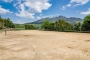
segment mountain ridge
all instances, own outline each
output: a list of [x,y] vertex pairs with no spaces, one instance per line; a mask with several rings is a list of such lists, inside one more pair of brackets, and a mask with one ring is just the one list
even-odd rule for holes
[[51,22],[55,22],[61,19],[63,19],[67,22],[73,24],[76,22],[80,22],[84,20],[83,19],[75,17],[72,17],[68,18],[64,16],[60,15],[60,16],[50,18],[50,17],[40,19],[36,21],[29,23],[26,24],[42,24],[44,20],[47,20]]

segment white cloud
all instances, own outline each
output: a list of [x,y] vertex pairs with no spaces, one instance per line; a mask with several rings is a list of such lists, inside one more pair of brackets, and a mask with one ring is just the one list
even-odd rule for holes
[[89,0],[71,0],[69,4],[66,6],[69,7],[74,6],[83,5],[89,2]]
[[5,9],[0,6],[0,13],[2,14],[11,13],[13,12],[8,11],[10,10]]
[[70,3],[77,3],[81,4],[85,4],[90,0],[71,0]]
[[3,0],[1,1],[8,2],[9,2],[9,3],[13,1],[14,0]]
[[71,7],[71,4],[69,4],[65,6],[70,7]]
[[46,15],[46,16],[41,14],[38,16],[36,16],[36,20],[42,19],[45,18],[50,18],[60,16],[59,14],[50,15]]
[[33,14],[34,15],[33,13],[29,13],[29,12],[25,10],[25,8],[23,4],[21,4],[20,3],[19,8],[20,6],[19,13],[16,13],[16,16],[29,18],[34,18]]
[[89,7],[88,11],[83,12],[79,13],[82,14],[86,15],[90,14],[90,9]]
[[19,2],[13,5],[18,9],[18,13],[16,13],[16,16],[30,18],[34,18],[34,15],[37,13],[42,13],[42,10],[47,10],[51,5],[49,2],[49,0],[21,0],[23,1],[19,0],[17,1]]
[[60,9],[65,10],[66,8],[66,6],[62,6],[62,8]]
[[21,24],[28,23],[26,21],[19,20],[13,23],[17,24]]
[[83,5],[89,2],[90,0],[70,0],[70,1],[67,5],[62,7],[62,8],[66,9],[68,7],[73,7],[81,5]]
[[36,16],[36,17],[38,20],[44,18],[50,18],[59,16],[59,14],[55,14],[53,15],[49,15],[45,16],[45,15]]
[[41,19],[41,17],[39,16],[36,17],[37,19]]
[[89,11],[90,9],[90,8],[88,9]]

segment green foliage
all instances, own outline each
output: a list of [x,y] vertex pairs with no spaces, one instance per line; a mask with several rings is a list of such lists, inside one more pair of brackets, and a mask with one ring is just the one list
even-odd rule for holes
[[[50,18],[49,17],[45,18],[43,18],[39,20],[32,22],[31,23],[32,24],[42,24],[44,20],[47,20],[52,23],[53,21],[54,23],[60,19],[61,21],[61,19],[65,19],[65,21],[71,23],[69,24],[74,24],[77,20],[79,22],[83,20],[80,18],[72,17],[68,18],[64,16],[60,16],[62,15],[59,16]],[[30,23],[29,23],[29,24],[30,24]]]
[[43,24],[41,26],[42,29],[48,30],[49,28],[50,22],[48,20],[44,20]]
[[66,20],[60,20],[56,22],[55,23],[55,30],[58,31],[63,31],[72,30],[73,28],[73,26],[65,21]]
[[90,15],[87,15],[84,19],[84,21],[82,25],[82,30],[85,31],[90,31]]
[[73,26],[72,25],[68,23],[63,20],[60,20],[54,23],[50,23],[49,21],[45,20],[43,24],[42,23],[42,28],[46,30],[50,30],[63,31],[72,30],[73,28]]
[[[15,24],[15,29],[18,30],[25,30],[25,26],[28,25],[33,25],[35,29],[41,29],[41,24]],[[26,28],[27,30],[27,27]],[[30,27],[30,29],[31,29],[31,28]],[[28,28],[28,30],[29,30],[29,29]]]
[[2,18],[0,18],[0,29],[2,29],[4,24],[4,22]]
[[4,26],[7,28],[15,28],[15,26],[13,22],[9,20],[11,19],[8,18],[6,19],[4,19]]
[[41,24],[29,24],[32,25],[35,27],[37,28],[35,29],[41,29]]
[[80,23],[75,23],[73,28],[75,29],[73,30],[80,31],[81,31],[82,24],[79,22]]
[[25,25],[25,29],[28,30],[32,30],[36,29],[35,26],[31,25]]
[[55,30],[54,23],[50,23],[49,26],[49,28],[47,29],[51,30]]
[[5,28],[3,27],[10,28],[15,28],[15,27],[14,23],[9,19],[10,18],[4,19],[0,17],[0,29]]
[[15,29],[18,30],[25,30],[25,28],[24,24],[15,24]]

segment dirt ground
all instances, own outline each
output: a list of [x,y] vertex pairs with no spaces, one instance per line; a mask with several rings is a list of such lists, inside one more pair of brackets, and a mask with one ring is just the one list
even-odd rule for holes
[[90,34],[86,33],[78,33],[62,32],[58,32],[46,31],[30,30],[31,31],[27,30],[26,31],[24,30],[22,31],[8,31],[8,35],[6,35],[5,37],[4,32],[0,32],[0,60],[90,60]]

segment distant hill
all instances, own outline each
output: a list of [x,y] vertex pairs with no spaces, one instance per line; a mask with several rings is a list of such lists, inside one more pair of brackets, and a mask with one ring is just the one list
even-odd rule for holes
[[43,23],[44,20],[49,20],[51,22],[55,22],[61,19],[63,19],[68,22],[72,24],[74,24],[76,22],[84,21],[80,18],[72,17],[68,18],[64,16],[57,16],[59,17],[55,17],[49,18],[50,17],[44,18],[43,18],[39,20],[29,23],[26,24],[39,24]]

